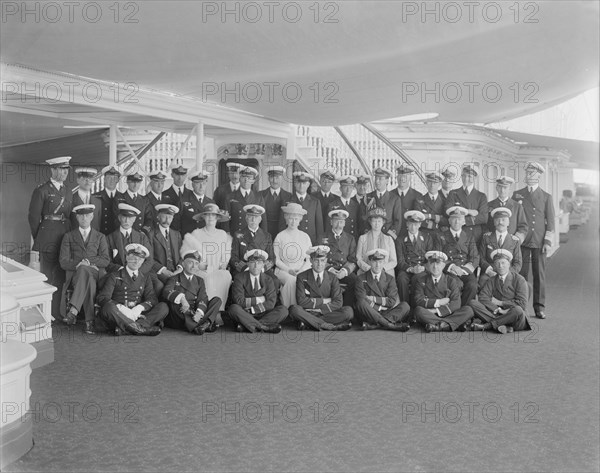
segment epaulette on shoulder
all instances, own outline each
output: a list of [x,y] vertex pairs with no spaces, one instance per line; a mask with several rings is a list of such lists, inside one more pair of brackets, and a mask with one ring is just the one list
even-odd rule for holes
[[484,236],[490,236],[491,234],[491,232],[488,232],[484,233]]

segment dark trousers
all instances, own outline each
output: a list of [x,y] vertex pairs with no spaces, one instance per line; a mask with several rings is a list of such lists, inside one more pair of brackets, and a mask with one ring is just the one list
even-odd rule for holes
[[186,330],[190,332],[199,325],[207,320],[214,324],[219,313],[219,309],[222,302],[219,297],[213,297],[209,301],[205,317],[202,318],[200,322],[195,322],[193,319],[193,313],[183,314],[180,309],[182,307],[178,304],[168,303],[169,308],[169,312],[164,322],[167,327],[179,330]]
[[474,316],[472,308],[468,306],[462,307],[446,317],[441,318],[427,309],[419,306],[414,309],[414,314],[417,322],[423,325],[430,324],[438,324],[441,322],[445,322],[450,325],[452,331],[454,331],[462,324],[470,320]]
[[400,300],[408,303],[414,305],[411,299],[411,287],[413,279],[415,274],[404,271],[400,271],[396,277],[397,286]]
[[267,325],[274,324],[280,324],[288,317],[288,310],[285,306],[279,305],[268,311],[263,312],[259,314],[252,314],[247,311],[238,304],[231,304],[228,309],[228,314],[233,321],[242,325],[250,332],[254,333],[259,325],[263,324]]
[[[88,266],[80,266],[75,272],[71,280],[70,285],[73,291],[68,304],[72,305],[79,312],[83,311],[85,315],[85,321],[94,321],[94,302],[96,295],[99,271],[95,268]],[[60,304],[65,310],[65,316],[68,309],[65,301]],[[66,293],[69,288],[65,288],[63,296],[66,300]]]
[[357,316],[362,320],[370,324],[387,325],[387,323],[392,323],[407,322],[410,311],[409,305],[403,301],[397,306],[393,308],[381,311],[377,311],[375,308],[371,307],[369,303],[365,301],[358,301],[355,306],[356,308]]
[[41,223],[33,249],[39,252],[40,266],[40,270],[47,278],[47,283],[57,288],[52,297],[52,317],[59,318],[60,312],[61,296],[65,279],[65,272],[61,267],[59,261],[59,257],[62,239],[65,234],[69,231],[69,220],[60,221],[46,220]]
[[355,303],[355,288],[357,277],[355,273],[353,273],[340,280],[340,284],[342,285],[343,289],[343,306],[353,307]]
[[321,325],[324,323],[338,324],[351,321],[353,317],[353,309],[347,306],[343,306],[338,310],[323,314],[316,312],[310,312],[298,305],[292,305],[289,309],[289,313],[292,320],[301,321],[316,330],[320,330]]
[[478,281],[474,273],[459,277],[451,273],[448,273],[448,276],[456,278],[460,283],[461,287],[461,306],[463,307],[468,305],[469,301],[474,300],[477,293],[478,287]]
[[[106,322],[109,329],[113,329],[117,327],[125,332],[129,332],[127,326],[134,322],[122,314],[117,307],[117,303],[111,300],[105,303],[102,307],[100,313],[102,319]],[[148,311],[143,312],[144,318],[140,317],[136,322],[137,323],[145,328],[149,328],[162,322],[168,314],[169,310],[168,306],[165,303],[161,302]]]
[[542,252],[542,248],[531,248],[522,246],[521,248],[523,260],[523,264],[520,273],[528,281],[530,262],[531,266],[533,279],[533,305],[534,309],[543,309],[545,306],[545,276],[546,254]]
[[473,310],[476,317],[478,317],[486,322],[491,324],[494,329],[498,329],[498,326],[507,325],[511,325],[515,331],[526,330],[530,330],[531,328],[529,324],[525,313],[521,307],[517,306],[513,307],[505,315],[496,315],[487,309],[483,304],[478,301],[473,300],[468,304]]

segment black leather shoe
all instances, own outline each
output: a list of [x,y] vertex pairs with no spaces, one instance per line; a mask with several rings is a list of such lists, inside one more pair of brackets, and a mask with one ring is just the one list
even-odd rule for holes
[[361,330],[363,331],[374,330],[379,328],[381,327],[377,324],[370,324],[366,322],[363,322],[361,326]]
[[544,319],[546,318],[546,315],[544,311],[542,310],[536,310],[535,313],[535,315],[537,318]]
[[215,323],[208,322],[209,325],[206,327],[205,332],[208,333],[212,333],[216,332],[219,327],[220,326]]
[[514,328],[511,326],[506,326],[507,332],[508,333],[512,333],[514,332]]
[[345,323],[335,324],[334,325],[334,330],[339,331],[345,331],[350,330],[352,326],[351,322],[343,322]]
[[207,320],[197,325],[197,327],[196,328],[200,330],[203,333],[208,332],[211,327],[212,323],[208,320]]
[[92,321],[86,321],[85,324],[84,333],[89,334],[95,334],[96,332],[94,326],[94,322]]
[[395,323],[383,328],[393,331],[405,332],[409,330],[410,329],[410,325],[404,322],[400,322],[402,323]]
[[458,332],[472,331],[472,323],[473,322],[469,321],[458,326],[457,329]]
[[116,336],[120,336],[121,334],[121,329],[117,327],[114,330],[113,335]]
[[148,336],[155,336],[160,334],[161,330],[158,326],[154,326],[147,328],[142,326],[136,322],[132,322],[126,326],[127,330],[131,333],[135,335]]
[[275,334],[279,333],[283,330],[282,329],[281,325],[277,324],[266,324],[268,325],[263,325],[260,329],[261,332],[267,333],[271,333]]
[[149,328],[148,328],[143,335],[150,336],[156,336],[160,334],[161,333],[161,329],[157,326],[153,326]]
[[242,325],[238,323],[236,326],[236,332],[243,332],[244,330],[243,326]]
[[304,330],[306,327],[305,328],[305,323],[303,321],[299,321],[297,324],[297,329],[300,331]]
[[203,335],[204,333],[204,331],[201,326],[197,326],[193,329],[192,329],[191,333],[197,335]]
[[425,331],[429,333],[433,332],[437,332],[440,331],[439,326],[436,324],[431,324],[429,323],[425,325]]

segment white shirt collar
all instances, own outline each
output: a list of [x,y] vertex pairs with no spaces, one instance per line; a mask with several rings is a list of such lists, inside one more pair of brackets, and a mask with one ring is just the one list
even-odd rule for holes
[[463,188],[467,193],[471,193],[473,191],[474,185],[475,184],[472,184],[468,186],[465,188],[464,186]]
[[428,193],[429,196],[432,201],[435,201],[437,198],[437,194],[430,194]]
[[139,273],[139,269],[138,271],[134,271],[132,270],[127,266],[126,265],[126,270],[131,278],[134,274],[138,275]]
[[104,189],[108,197],[112,198],[114,197],[116,193],[116,189],[114,190],[110,190],[106,188]]
[[452,233],[453,237],[457,237],[456,236],[460,237],[461,231],[455,232],[454,230],[450,229],[451,233]]
[[495,233],[497,238],[501,236],[503,240],[505,240],[508,233],[508,231],[502,232],[504,233],[499,233],[497,230]]
[[313,275],[316,281],[318,275],[319,276],[320,276],[322,282],[324,279],[324,271],[320,273],[318,273],[313,270]]
[[405,189],[400,189],[398,186],[397,190],[399,196],[400,195],[403,193],[406,195],[408,192],[410,188],[410,185],[409,187]]
[[[127,192],[129,196],[133,199],[134,198],[134,194],[135,193],[133,193],[128,189],[127,188]],[[139,195],[139,193],[136,193],[135,195]]]
[[279,188],[275,189],[271,187],[269,188],[271,193],[275,193],[277,197],[279,195],[281,188]]
[[195,192],[192,193],[196,196],[197,199],[204,199],[205,195],[200,195]]
[[91,231],[91,227],[86,228],[88,229],[84,229],[81,227],[79,227],[80,234],[81,234],[84,239],[85,239],[86,235],[88,235]]
[[371,276],[372,274],[373,279],[381,278],[383,272],[382,272],[377,275],[371,271]]
[[539,187],[539,184],[535,184],[535,185],[528,186],[528,189],[530,186],[532,190],[530,191],[533,192]]
[[90,192],[86,192],[80,189],[77,190],[78,194],[82,200],[87,199],[85,198],[89,199],[91,195],[91,190]]
[[183,193],[183,192],[185,189],[185,185],[184,185],[180,187],[173,184],[172,187],[175,190],[176,194]]
[[326,193],[322,191],[321,192],[321,193],[324,198],[328,198],[330,193]]
[[231,182],[229,182],[230,188],[234,191],[238,190],[240,187],[240,183],[234,184]]
[[130,235],[133,229],[127,229],[127,230],[121,227],[119,227],[119,229],[122,235],[125,236],[128,232]]
[[157,200],[162,200],[162,195],[160,194],[158,194],[151,190],[150,192],[155,196]]
[[64,183],[55,180],[51,178],[50,180],[51,182],[55,187],[56,188],[60,190],[62,188],[63,184]]
[[296,194],[299,200],[301,198],[305,199],[308,195],[308,193],[307,193],[303,195],[300,194],[296,192]]
[[258,225],[255,230],[251,229],[248,225],[248,230],[253,233],[256,233],[260,227]]

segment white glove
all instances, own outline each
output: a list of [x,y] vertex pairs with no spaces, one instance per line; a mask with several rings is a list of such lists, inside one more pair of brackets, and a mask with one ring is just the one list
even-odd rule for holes
[[121,304],[118,304],[117,307],[122,314],[131,320],[134,321],[138,318],[137,317],[133,312],[132,310]]
[[145,307],[141,305],[137,305],[131,309],[131,311],[134,315],[136,321],[142,314],[142,313],[145,309]]

